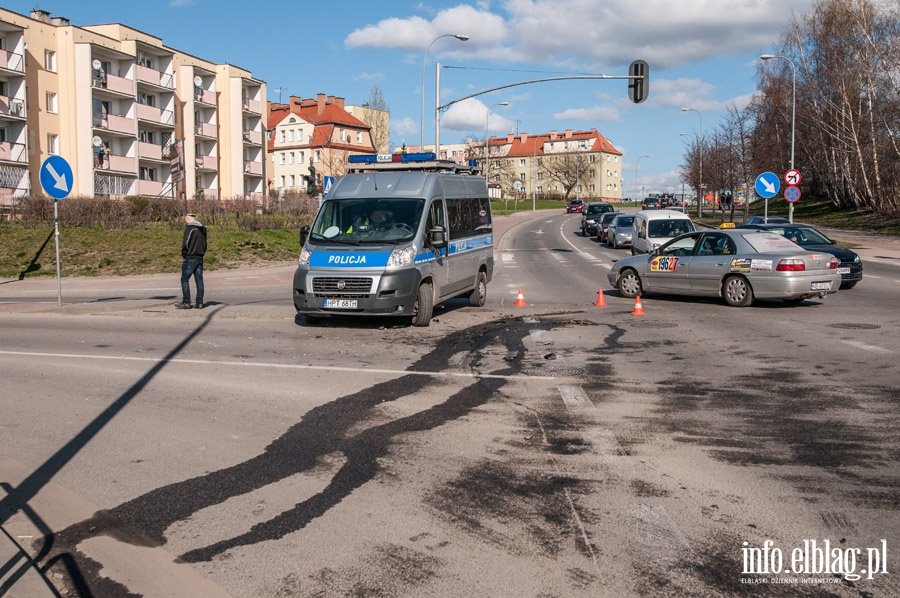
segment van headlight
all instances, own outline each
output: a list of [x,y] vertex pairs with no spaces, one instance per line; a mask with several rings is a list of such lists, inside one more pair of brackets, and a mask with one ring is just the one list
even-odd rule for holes
[[415,258],[416,252],[414,245],[410,245],[402,248],[396,248],[392,251],[387,263],[387,267],[394,267],[405,266],[413,263]]
[[298,262],[298,266],[308,266],[310,261],[311,253],[308,249],[304,248],[301,251]]

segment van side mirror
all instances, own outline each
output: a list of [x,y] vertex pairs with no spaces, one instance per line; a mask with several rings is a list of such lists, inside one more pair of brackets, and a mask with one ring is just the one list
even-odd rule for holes
[[299,235],[299,240],[301,249],[303,248],[311,230],[309,225],[305,225],[300,228]]
[[446,232],[443,226],[436,226],[428,230],[428,236],[430,245],[436,248],[442,248],[447,245]]

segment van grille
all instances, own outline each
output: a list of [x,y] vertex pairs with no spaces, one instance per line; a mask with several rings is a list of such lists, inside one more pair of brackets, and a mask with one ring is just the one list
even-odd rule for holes
[[317,277],[313,279],[313,292],[318,296],[323,297],[346,298],[359,298],[367,296],[371,290],[372,286],[372,278],[368,277],[353,278],[335,277]]

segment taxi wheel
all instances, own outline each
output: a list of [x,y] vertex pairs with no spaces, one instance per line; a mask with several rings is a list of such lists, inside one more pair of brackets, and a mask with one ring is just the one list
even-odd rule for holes
[[468,297],[470,306],[483,307],[486,300],[486,289],[487,281],[485,271],[480,271],[477,278],[477,283],[475,289],[471,291]]
[[751,287],[747,280],[741,276],[730,276],[725,279],[723,285],[722,294],[727,304],[734,307],[742,307],[749,306],[753,300],[753,292]]
[[619,276],[617,287],[622,295],[627,298],[633,298],[641,294],[641,281],[636,271],[632,269],[625,269]]
[[412,325],[422,327],[429,326],[433,311],[433,298],[432,285],[429,283],[423,283],[418,287],[417,297],[414,308],[414,313],[412,317]]

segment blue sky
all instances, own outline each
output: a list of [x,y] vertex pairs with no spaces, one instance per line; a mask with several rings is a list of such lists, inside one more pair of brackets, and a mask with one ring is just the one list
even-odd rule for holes
[[[3,0],[2,7],[26,15],[36,6],[77,26],[120,22],[162,39],[167,46],[210,60],[238,65],[267,83],[270,101],[294,95],[313,98],[318,93],[343,97],[352,105],[366,102],[377,84],[391,112],[391,143],[419,145],[421,130],[423,59],[428,48],[425,70],[425,143],[434,143],[435,63],[441,62],[441,105],[490,88],[529,80],[572,75],[627,75],[632,60],[647,60],[651,74],[649,99],[639,105],[628,102],[625,80],[578,80],[521,85],[457,103],[441,114],[441,144],[484,138],[486,125],[492,135],[597,129],[623,152],[624,197],[657,191],[681,191],[680,167],[687,142],[702,129],[709,135],[732,102],[742,108],[754,92],[758,55],[771,52],[793,16],[808,12],[813,0],[507,0],[417,2],[402,0],[325,2],[205,0],[149,0],[144,2],[79,0]],[[460,33],[470,36],[467,42],[437,36]]]

